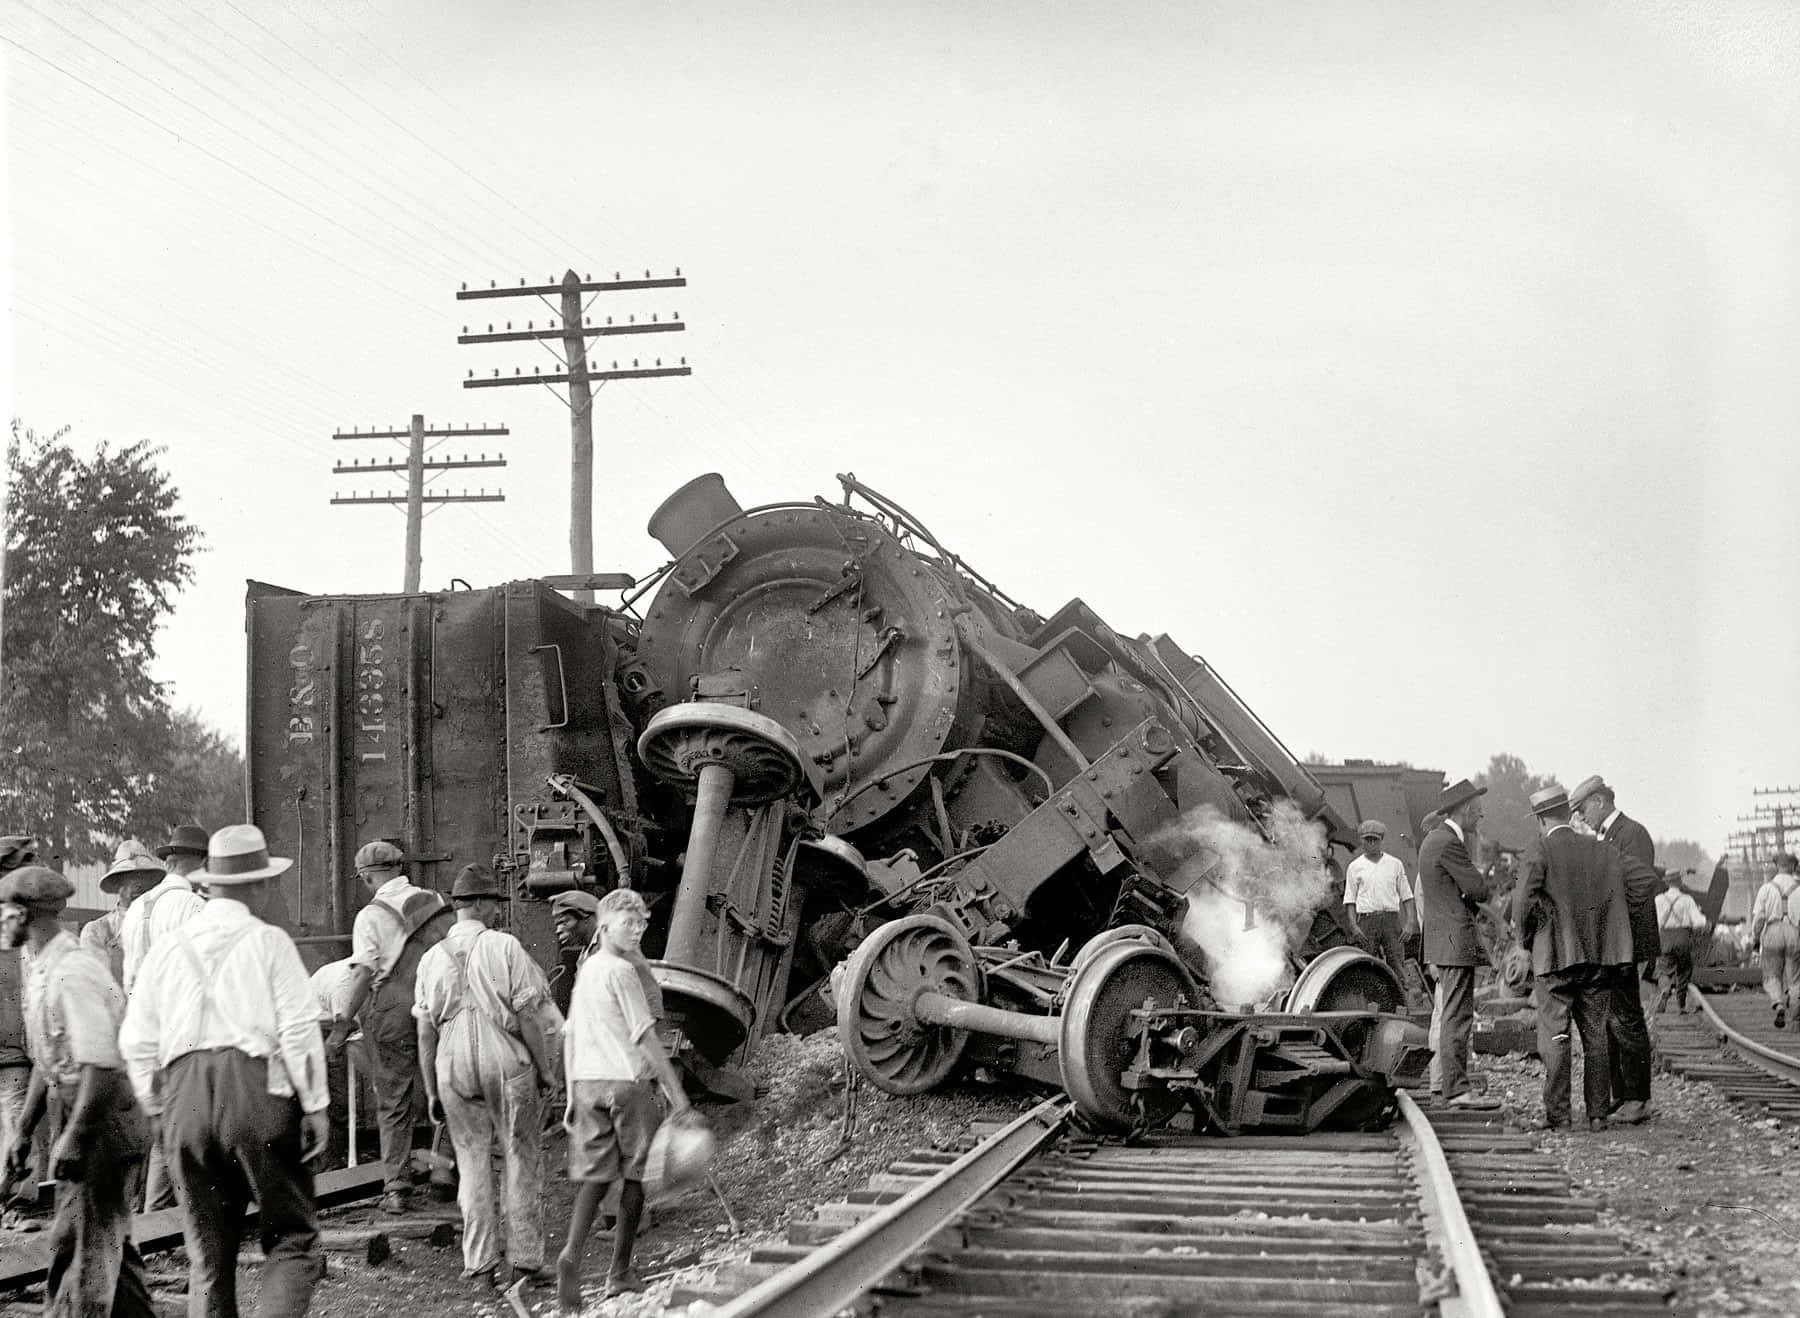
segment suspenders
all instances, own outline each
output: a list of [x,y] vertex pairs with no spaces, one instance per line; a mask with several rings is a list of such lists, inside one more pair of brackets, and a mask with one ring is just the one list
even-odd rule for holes
[[201,1032],[203,1036],[209,1017],[218,1014],[214,990],[219,976],[231,953],[255,931],[257,926],[253,923],[246,926],[227,942],[209,974],[204,968],[189,938],[181,938],[176,943],[193,973],[201,993]]

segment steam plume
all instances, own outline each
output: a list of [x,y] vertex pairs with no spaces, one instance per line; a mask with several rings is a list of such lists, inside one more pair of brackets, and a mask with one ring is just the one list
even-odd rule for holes
[[1288,955],[1305,939],[1314,911],[1334,898],[1334,881],[1323,865],[1323,829],[1304,818],[1290,802],[1279,801],[1266,819],[1267,838],[1252,828],[1229,819],[1212,806],[1202,806],[1153,839],[1151,845],[1171,862],[1162,868],[1188,896],[1181,933],[1203,952],[1212,994],[1224,1007],[1263,1003],[1285,984],[1289,974]]

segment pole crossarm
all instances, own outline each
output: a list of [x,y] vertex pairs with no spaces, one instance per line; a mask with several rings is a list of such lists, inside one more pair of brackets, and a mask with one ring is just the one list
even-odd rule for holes
[[486,289],[469,289],[466,285],[456,293],[457,300],[471,300],[526,296],[545,296],[558,295],[570,289],[583,293],[617,292],[686,287],[688,282],[678,271],[674,277],[652,278],[647,272],[643,279],[600,281],[583,280],[571,285],[561,281],[540,285],[526,285],[522,282],[518,287],[501,288],[492,284]]
[[[465,459],[426,459],[421,463],[423,470],[436,471],[457,469],[507,467],[507,459],[501,458],[471,460]],[[332,468],[333,474],[357,474],[375,472],[405,472],[409,470],[408,462],[395,462],[362,464],[355,462],[348,465],[340,463]]]
[[[463,436],[509,436],[511,432],[506,426],[490,427],[485,426],[479,427],[470,426],[427,429],[421,432],[423,438],[449,438]],[[354,429],[350,432],[336,432],[331,436],[335,440],[391,439],[411,439],[412,433],[409,429],[393,430],[375,430],[363,431]]]
[[[473,344],[545,340],[562,340],[578,330],[572,326],[567,328],[528,329],[523,331],[461,333],[456,341],[460,344]],[[685,322],[678,320],[620,324],[609,324],[599,326],[585,325],[577,331],[584,336],[612,336],[685,331]]]
[[[547,374],[535,372],[529,375],[516,375],[511,377],[469,378],[463,381],[464,388],[479,388],[523,385],[568,383],[577,378],[565,372]],[[692,367],[684,365],[676,367],[648,368],[602,371],[590,371],[580,378],[589,381],[644,379],[692,375]]]
[[[500,502],[505,500],[504,493],[483,493],[472,494],[429,494],[420,496],[419,502],[426,504],[439,504],[469,502]],[[391,504],[406,505],[409,501],[409,495],[362,495],[332,496],[331,504]]]

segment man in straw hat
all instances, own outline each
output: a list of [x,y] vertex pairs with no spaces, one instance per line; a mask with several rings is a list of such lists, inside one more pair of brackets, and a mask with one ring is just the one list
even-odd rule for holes
[[136,896],[163,877],[166,867],[139,842],[128,839],[117,848],[114,861],[99,881],[99,888],[115,897],[116,903],[112,909],[81,927],[80,942],[98,952],[105,959],[114,978],[123,986],[124,980],[124,950],[122,936],[122,925]]
[[381,1154],[386,1173],[382,1211],[397,1214],[408,1210],[412,1185],[412,1152],[418,1124],[423,1117],[417,1027],[412,1013],[417,967],[424,953],[444,936],[452,921],[449,903],[437,892],[416,887],[405,875],[403,851],[389,840],[375,840],[360,847],[353,863],[372,898],[356,915],[352,931],[351,971],[343,991],[343,1015],[334,1022],[326,1043],[334,1054],[343,1047],[359,1014],[365,1042],[375,1059],[373,1081],[377,1100]]
[[75,886],[60,873],[42,866],[26,866],[0,878],[0,944],[23,949],[24,1016],[34,1068],[22,1124],[5,1154],[5,1180],[26,1173],[31,1137],[54,1091],[62,1117],[62,1129],[49,1156],[49,1172],[56,1185],[55,1219],[51,1230],[45,1313],[73,1318],[110,1314],[117,1318],[151,1318],[155,1311],[145,1285],[141,1260],[131,1239],[129,1189],[148,1145],[148,1130],[126,1076],[117,1036],[126,1001],[101,956],[61,928],[59,918]]
[[1567,1129],[1571,1126],[1571,1018],[1582,1039],[1585,1112],[1592,1130],[1605,1130],[1610,1100],[1608,1005],[1613,979],[1632,974],[1631,930],[1619,855],[1596,839],[1580,836],[1572,827],[1568,796],[1557,786],[1533,793],[1529,803],[1541,832],[1525,853],[1522,878],[1513,891],[1511,915],[1522,944],[1528,948],[1538,988],[1537,1048],[1545,1066],[1543,1095],[1546,1128]]
[[[1618,810],[1614,790],[1598,774],[1587,777],[1569,794],[1571,808],[1579,812],[1598,838],[1621,855],[1633,940],[1633,956],[1640,972],[1648,975],[1662,951],[1654,901],[1664,886],[1654,863],[1654,843],[1646,827]],[[1614,977],[1609,1022],[1614,1119],[1632,1124],[1645,1118],[1651,1097],[1652,1048],[1641,995],[1640,973]]]
[[457,920],[444,939],[426,951],[416,971],[414,1004],[423,1081],[432,1120],[447,1126],[456,1155],[463,1234],[464,1278],[493,1283],[500,1259],[491,1152],[497,1142],[503,1152],[505,1236],[513,1283],[537,1280],[545,1263],[543,1200],[543,1095],[554,1091],[560,1050],[561,1015],[551,1003],[548,980],[515,936],[497,927],[509,895],[485,865],[465,865],[451,887]]
[[200,915],[151,948],[126,1014],[119,1041],[140,1103],[161,1122],[161,1137],[179,1195],[190,1265],[189,1312],[195,1316],[236,1314],[236,1264],[244,1213],[254,1199],[264,1259],[257,1311],[267,1318],[299,1318],[324,1270],[314,1211],[311,1161],[326,1145],[329,1129],[325,1060],[315,1004],[306,970],[289,935],[260,918],[280,896],[270,881],[289,870],[291,860],[269,856],[262,831],[251,825],[231,825],[211,837],[205,879],[210,894]]
[[1435,806],[1441,820],[1426,837],[1420,849],[1418,885],[1425,961],[1432,966],[1436,979],[1432,1031],[1436,1041],[1432,1075],[1444,1101],[1458,1107],[1486,1106],[1489,1101],[1470,1092],[1468,1069],[1474,1010],[1474,978],[1480,954],[1475,911],[1487,891],[1486,882],[1471,861],[1471,847],[1483,810],[1481,798],[1487,791],[1464,779],[1444,790]]

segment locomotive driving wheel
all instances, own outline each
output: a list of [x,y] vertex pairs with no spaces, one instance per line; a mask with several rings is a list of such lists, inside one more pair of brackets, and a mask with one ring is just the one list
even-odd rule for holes
[[839,1039],[857,1070],[885,1091],[903,1096],[930,1090],[947,1078],[964,1052],[968,1031],[920,1021],[912,1006],[921,994],[929,992],[971,1003],[981,1002],[980,976],[973,951],[961,933],[943,919],[930,915],[916,915],[885,923],[860,944],[847,963],[837,991]]
[[1121,1132],[1163,1124],[1183,1105],[1182,1096],[1164,1088],[1128,1088],[1123,1076],[1137,1058],[1141,1040],[1130,1014],[1147,1006],[1174,1007],[1179,999],[1192,1007],[1199,996],[1191,976],[1174,954],[1148,941],[1124,939],[1108,943],[1082,963],[1070,980],[1061,1019],[1059,1063],[1064,1086],[1082,1117],[1103,1129]]
[[699,701],[667,707],[651,718],[638,742],[639,755],[653,774],[667,782],[689,785],[697,792],[709,769],[724,769],[730,774],[727,795],[732,806],[758,805],[794,794],[804,781],[801,754],[797,743],[782,725],[762,714],[724,703]]
[[1400,1013],[1405,1012],[1405,993],[1398,979],[1385,962],[1347,945],[1330,948],[1309,962],[1298,977],[1287,997],[1286,1012],[1305,1013],[1345,1011]]

